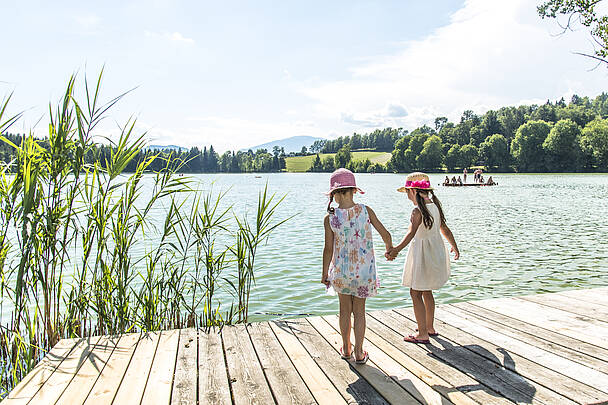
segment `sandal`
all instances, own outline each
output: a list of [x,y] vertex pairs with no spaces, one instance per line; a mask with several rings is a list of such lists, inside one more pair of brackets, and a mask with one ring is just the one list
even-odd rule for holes
[[364,358],[359,360],[355,359],[355,363],[358,364],[364,364],[368,361],[369,357],[368,352],[364,351]]
[[345,360],[350,360],[353,356],[352,350],[351,353],[347,356],[343,354],[343,350],[341,346],[340,350],[341,358]]
[[410,336],[404,337],[404,341],[411,343],[422,344],[429,344],[431,340],[427,339],[419,339],[412,335],[408,335]]

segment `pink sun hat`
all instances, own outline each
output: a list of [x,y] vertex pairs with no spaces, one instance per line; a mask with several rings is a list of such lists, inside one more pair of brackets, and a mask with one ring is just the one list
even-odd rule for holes
[[397,191],[406,193],[408,189],[413,189],[413,188],[421,190],[434,190],[431,186],[430,180],[428,175],[424,173],[420,172],[410,173],[406,178],[405,186],[400,187]]
[[340,168],[333,172],[330,178],[330,188],[327,194],[331,194],[335,190],[347,188],[355,188],[358,193],[364,194],[364,191],[359,188],[356,184],[355,177],[353,173],[349,170],[344,168]]

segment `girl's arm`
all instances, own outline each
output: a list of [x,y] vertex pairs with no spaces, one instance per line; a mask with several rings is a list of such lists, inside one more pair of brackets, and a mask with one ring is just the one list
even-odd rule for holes
[[324,219],[325,238],[325,242],[323,252],[323,263],[322,278],[321,283],[322,283],[329,287],[328,272],[331,261],[333,256],[334,240],[334,234],[330,226],[329,215],[326,215]]
[[411,215],[409,228],[407,233],[401,242],[391,250],[390,255],[393,258],[395,258],[399,252],[409,244],[414,237],[422,221],[422,214],[418,208],[414,208]]
[[390,233],[386,229],[377,217],[375,213],[371,208],[366,206],[370,220],[372,225],[380,235],[384,242],[385,243],[386,251],[392,249],[392,237]]
[[447,239],[451,246],[451,251],[455,253],[455,255],[454,259],[457,260],[459,259],[460,253],[453,235],[446,223],[442,224],[440,228],[441,232],[446,239]]

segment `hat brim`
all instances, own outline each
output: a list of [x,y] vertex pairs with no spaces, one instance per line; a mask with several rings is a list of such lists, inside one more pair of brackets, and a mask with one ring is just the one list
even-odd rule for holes
[[357,192],[361,194],[365,194],[365,192],[363,190],[356,186],[340,186],[342,187],[338,187],[331,189],[328,193],[327,191],[326,195],[331,195],[331,193],[337,190],[349,188],[354,188],[356,192]]
[[433,189],[432,187],[427,188],[413,187],[407,186],[403,186],[397,189],[398,192],[406,193],[408,189],[418,189],[424,191],[434,190]]

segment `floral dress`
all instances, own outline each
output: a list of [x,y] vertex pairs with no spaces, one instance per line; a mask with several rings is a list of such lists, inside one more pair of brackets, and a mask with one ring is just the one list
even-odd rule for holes
[[366,205],[358,204],[347,209],[336,208],[334,213],[330,215],[330,226],[334,234],[334,247],[332,260],[329,270],[329,280],[333,288],[337,293],[351,295],[361,298],[366,298],[376,295],[379,284],[376,271],[376,266],[373,246],[371,225]]

